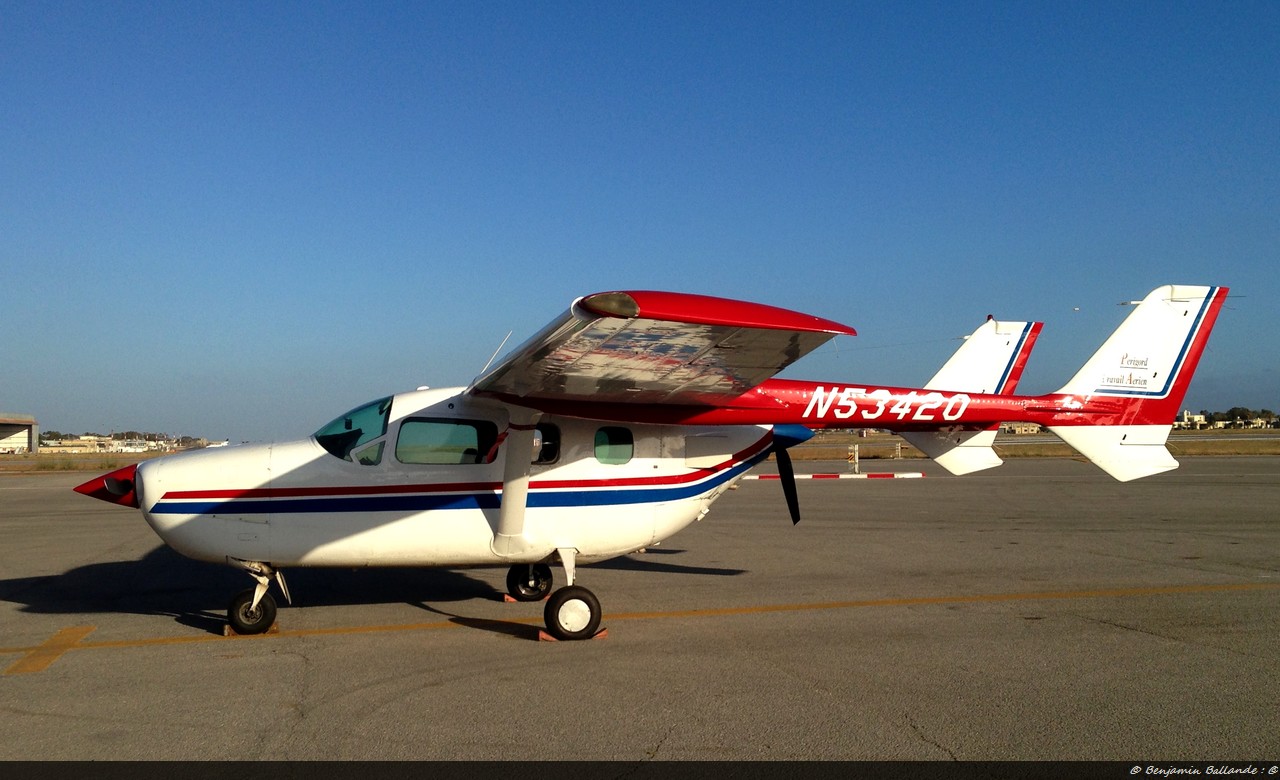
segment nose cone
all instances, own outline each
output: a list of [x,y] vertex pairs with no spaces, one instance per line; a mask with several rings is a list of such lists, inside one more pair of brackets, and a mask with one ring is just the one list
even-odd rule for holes
[[104,475],[97,477],[74,488],[76,492],[112,503],[135,508],[140,506],[136,489],[136,476],[137,464],[132,464]]

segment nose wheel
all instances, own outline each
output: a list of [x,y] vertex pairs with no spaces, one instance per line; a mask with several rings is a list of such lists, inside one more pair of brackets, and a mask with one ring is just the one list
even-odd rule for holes
[[264,593],[255,606],[255,589],[249,589],[238,594],[231,602],[228,609],[228,621],[237,634],[248,635],[264,633],[274,624],[277,614],[277,605],[273,597],[268,593]]
[[228,606],[228,626],[235,634],[248,635],[265,633],[274,625],[277,614],[277,603],[268,591],[271,581],[277,582],[287,602],[291,603],[291,597],[282,571],[267,563],[228,558],[228,562],[245,570],[257,582],[256,586],[237,595]]
[[601,609],[598,599],[591,591],[580,586],[571,585],[556,590],[547,602],[544,612],[544,617],[548,632],[557,639],[566,641],[588,639],[594,637],[598,631],[601,619]]

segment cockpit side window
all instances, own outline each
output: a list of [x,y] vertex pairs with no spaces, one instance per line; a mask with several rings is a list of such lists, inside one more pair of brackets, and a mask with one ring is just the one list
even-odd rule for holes
[[350,458],[360,465],[372,466],[379,465],[381,461],[386,442],[385,440],[380,440],[365,446],[360,450],[353,449]]
[[453,465],[487,463],[491,461],[497,449],[497,426],[490,421],[431,418],[409,418],[401,424],[395,447],[396,460],[404,464]]
[[[352,461],[352,452],[364,444],[385,435],[387,431],[388,421],[393,397],[386,397],[356,408],[332,421],[317,431],[314,435],[318,443],[333,456]],[[365,465],[373,465],[368,457],[362,457],[360,462]],[[381,454],[379,449],[377,461]]]

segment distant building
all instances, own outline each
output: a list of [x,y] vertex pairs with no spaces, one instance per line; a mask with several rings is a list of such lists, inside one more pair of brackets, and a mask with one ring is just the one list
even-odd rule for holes
[[44,452],[56,454],[113,453],[132,453],[137,454],[153,452],[172,452],[180,449],[178,442],[172,439],[119,439],[109,436],[83,435],[81,436],[70,436],[58,441],[46,441],[42,448]]
[[39,427],[33,416],[4,413],[0,413],[0,453],[7,454],[32,452],[37,454],[39,447]]
[[1198,430],[1207,427],[1207,422],[1206,415],[1202,414],[1193,414],[1188,410],[1184,410],[1175,420],[1174,429],[1185,429]]
[[1037,434],[1042,432],[1042,427],[1040,424],[1024,422],[1010,422],[1001,424],[999,430],[1001,433],[1022,435],[1020,434]]

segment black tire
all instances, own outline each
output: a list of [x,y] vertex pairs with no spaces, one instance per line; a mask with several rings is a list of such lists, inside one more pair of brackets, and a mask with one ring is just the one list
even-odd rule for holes
[[550,567],[545,564],[535,564],[531,566],[524,564],[511,566],[508,572],[506,582],[509,595],[517,601],[526,602],[532,602],[544,600],[553,588],[553,575]]
[[270,593],[264,594],[257,607],[251,610],[251,606],[255,591],[251,589],[239,594],[232,600],[228,609],[228,621],[235,632],[244,635],[260,634],[266,632],[275,622],[277,614],[277,605]]
[[576,640],[589,639],[597,633],[601,619],[601,608],[598,600],[592,592],[580,586],[566,586],[554,592],[548,601],[544,611],[544,617],[548,632],[558,640]]

